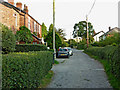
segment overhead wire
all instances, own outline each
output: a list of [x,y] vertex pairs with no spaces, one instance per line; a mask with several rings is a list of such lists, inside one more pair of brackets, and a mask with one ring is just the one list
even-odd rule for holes
[[87,17],[91,12],[94,6],[95,6],[96,0],[94,0],[94,2],[88,14],[87,13]]

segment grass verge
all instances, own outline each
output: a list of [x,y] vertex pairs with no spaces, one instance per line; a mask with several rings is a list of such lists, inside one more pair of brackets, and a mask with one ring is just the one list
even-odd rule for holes
[[54,62],[54,65],[59,64],[59,63],[56,59]]
[[37,88],[46,88],[47,86],[51,81],[53,76],[54,76],[54,72],[53,71],[49,71],[47,75],[43,78],[39,87]]
[[88,54],[91,58],[95,58],[94,59],[99,61],[99,62],[103,64],[105,71],[108,77],[109,82],[114,89],[115,90],[120,90],[120,80],[119,80],[109,71],[110,65],[109,65],[107,60],[103,60],[98,58],[98,57],[93,55],[89,53],[84,51],[84,53]]

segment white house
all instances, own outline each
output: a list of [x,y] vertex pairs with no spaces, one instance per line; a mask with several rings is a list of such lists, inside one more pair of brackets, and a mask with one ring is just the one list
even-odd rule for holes
[[100,41],[99,37],[105,33],[102,31],[101,31],[97,33],[93,36],[95,42],[99,42]]
[[82,37],[78,37],[74,38],[75,41],[78,42],[82,41]]

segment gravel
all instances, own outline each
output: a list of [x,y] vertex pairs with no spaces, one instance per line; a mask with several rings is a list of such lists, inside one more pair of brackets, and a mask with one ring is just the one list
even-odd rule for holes
[[[74,49],[73,51],[74,53],[75,54],[68,59],[63,59],[65,58],[60,59],[56,59],[61,63],[58,65],[54,65],[52,69],[55,74],[52,81],[48,87],[46,88],[112,88],[109,83],[105,72],[104,73],[104,69],[103,67],[98,61],[91,58],[80,50],[76,50]],[[64,63],[61,62],[65,61],[64,62]]]

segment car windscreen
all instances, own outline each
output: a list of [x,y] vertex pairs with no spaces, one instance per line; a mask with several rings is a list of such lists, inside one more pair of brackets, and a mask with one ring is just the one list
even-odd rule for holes
[[67,49],[61,49],[58,51],[67,51]]

